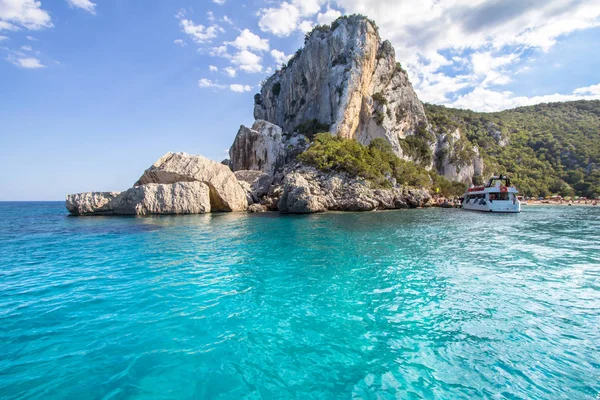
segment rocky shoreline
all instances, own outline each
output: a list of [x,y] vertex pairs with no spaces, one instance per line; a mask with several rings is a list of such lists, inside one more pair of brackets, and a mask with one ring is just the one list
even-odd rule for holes
[[425,207],[439,204],[426,189],[399,185],[396,178],[386,176],[385,188],[379,188],[374,183],[343,172],[324,171],[301,163],[297,157],[310,147],[317,133],[328,132],[337,137],[352,140],[365,147],[375,140],[384,140],[392,155],[401,160],[418,163],[424,170],[436,172],[448,180],[471,183],[474,176],[483,174],[483,161],[476,147],[466,151],[461,145],[465,135],[457,128],[435,131],[401,64],[396,62],[395,52],[389,41],[382,41],[374,24],[364,17],[356,15],[337,19],[333,25],[317,28],[307,35],[304,47],[262,84],[261,91],[254,96],[254,123],[250,128],[241,126],[229,151],[230,159],[220,163],[184,153],[168,153],[151,166],[130,189],[123,192],[95,192],[67,195],[66,206],[72,215],[121,215],[184,214],[228,211],[278,211],[282,213],[310,213],[328,211],[365,211]]
[[271,175],[261,171],[251,170],[232,171],[226,166],[201,156],[178,153],[167,153],[145,171],[133,187],[123,192],[92,192],[67,195],[66,206],[71,215],[139,215],[162,214],[197,214],[224,211],[245,211],[254,212],[275,211],[294,214],[312,213],[328,211],[366,211],[425,207],[437,205],[427,190],[400,186],[389,189],[370,188],[371,182],[358,178],[354,178],[342,173],[326,172],[298,163],[288,166],[281,172]]

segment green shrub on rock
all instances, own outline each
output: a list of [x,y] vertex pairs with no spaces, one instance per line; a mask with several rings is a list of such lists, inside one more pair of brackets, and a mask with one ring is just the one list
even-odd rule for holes
[[431,173],[411,162],[405,161],[396,156],[388,142],[380,138],[374,139],[367,147],[354,140],[346,139],[326,133],[319,133],[315,138],[311,146],[297,158],[301,161],[324,171],[331,171],[342,172],[354,177],[360,177],[370,181],[376,187],[387,188],[392,187],[392,178],[399,184],[408,186],[421,187],[432,189],[439,188],[442,195],[455,195],[462,194],[465,188],[462,184],[450,182],[437,174]]

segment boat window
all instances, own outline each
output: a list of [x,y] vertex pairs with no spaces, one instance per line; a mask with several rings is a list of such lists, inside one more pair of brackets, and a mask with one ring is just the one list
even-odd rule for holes
[[509,200],[509,193],[499,193],[498,196],[498,200]]

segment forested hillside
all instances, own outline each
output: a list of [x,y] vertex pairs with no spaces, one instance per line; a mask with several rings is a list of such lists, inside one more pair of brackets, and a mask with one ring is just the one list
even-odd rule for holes
[[600,196],[600,101],[577,101],[570,102],[542,104],[492,113],[481,113],[426,104],[426,110],[429,121],[438,130],[459,128],[473,144],[479,147],[484,158],[487,174],[509,174],[522,193],[531,196],[546,196],[552,194],[567,196],[577,195],[591,197]]

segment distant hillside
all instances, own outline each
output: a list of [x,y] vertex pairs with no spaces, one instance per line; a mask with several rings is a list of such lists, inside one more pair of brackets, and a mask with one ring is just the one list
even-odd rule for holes
[[591,197],[600,196],[600,101],[577,101],[571,102],[542,104],[492,113],[480,113],[467,110],[453,109],[435,105],[425,104],[427,116],[434,129],[450,131],[459,128],[469,141],[480,148],[486,167],[486,175],[493,173],[505,173],[511,176],[522,193],[531,196],[545,196],[556,193],[565,196],[577,195]]

